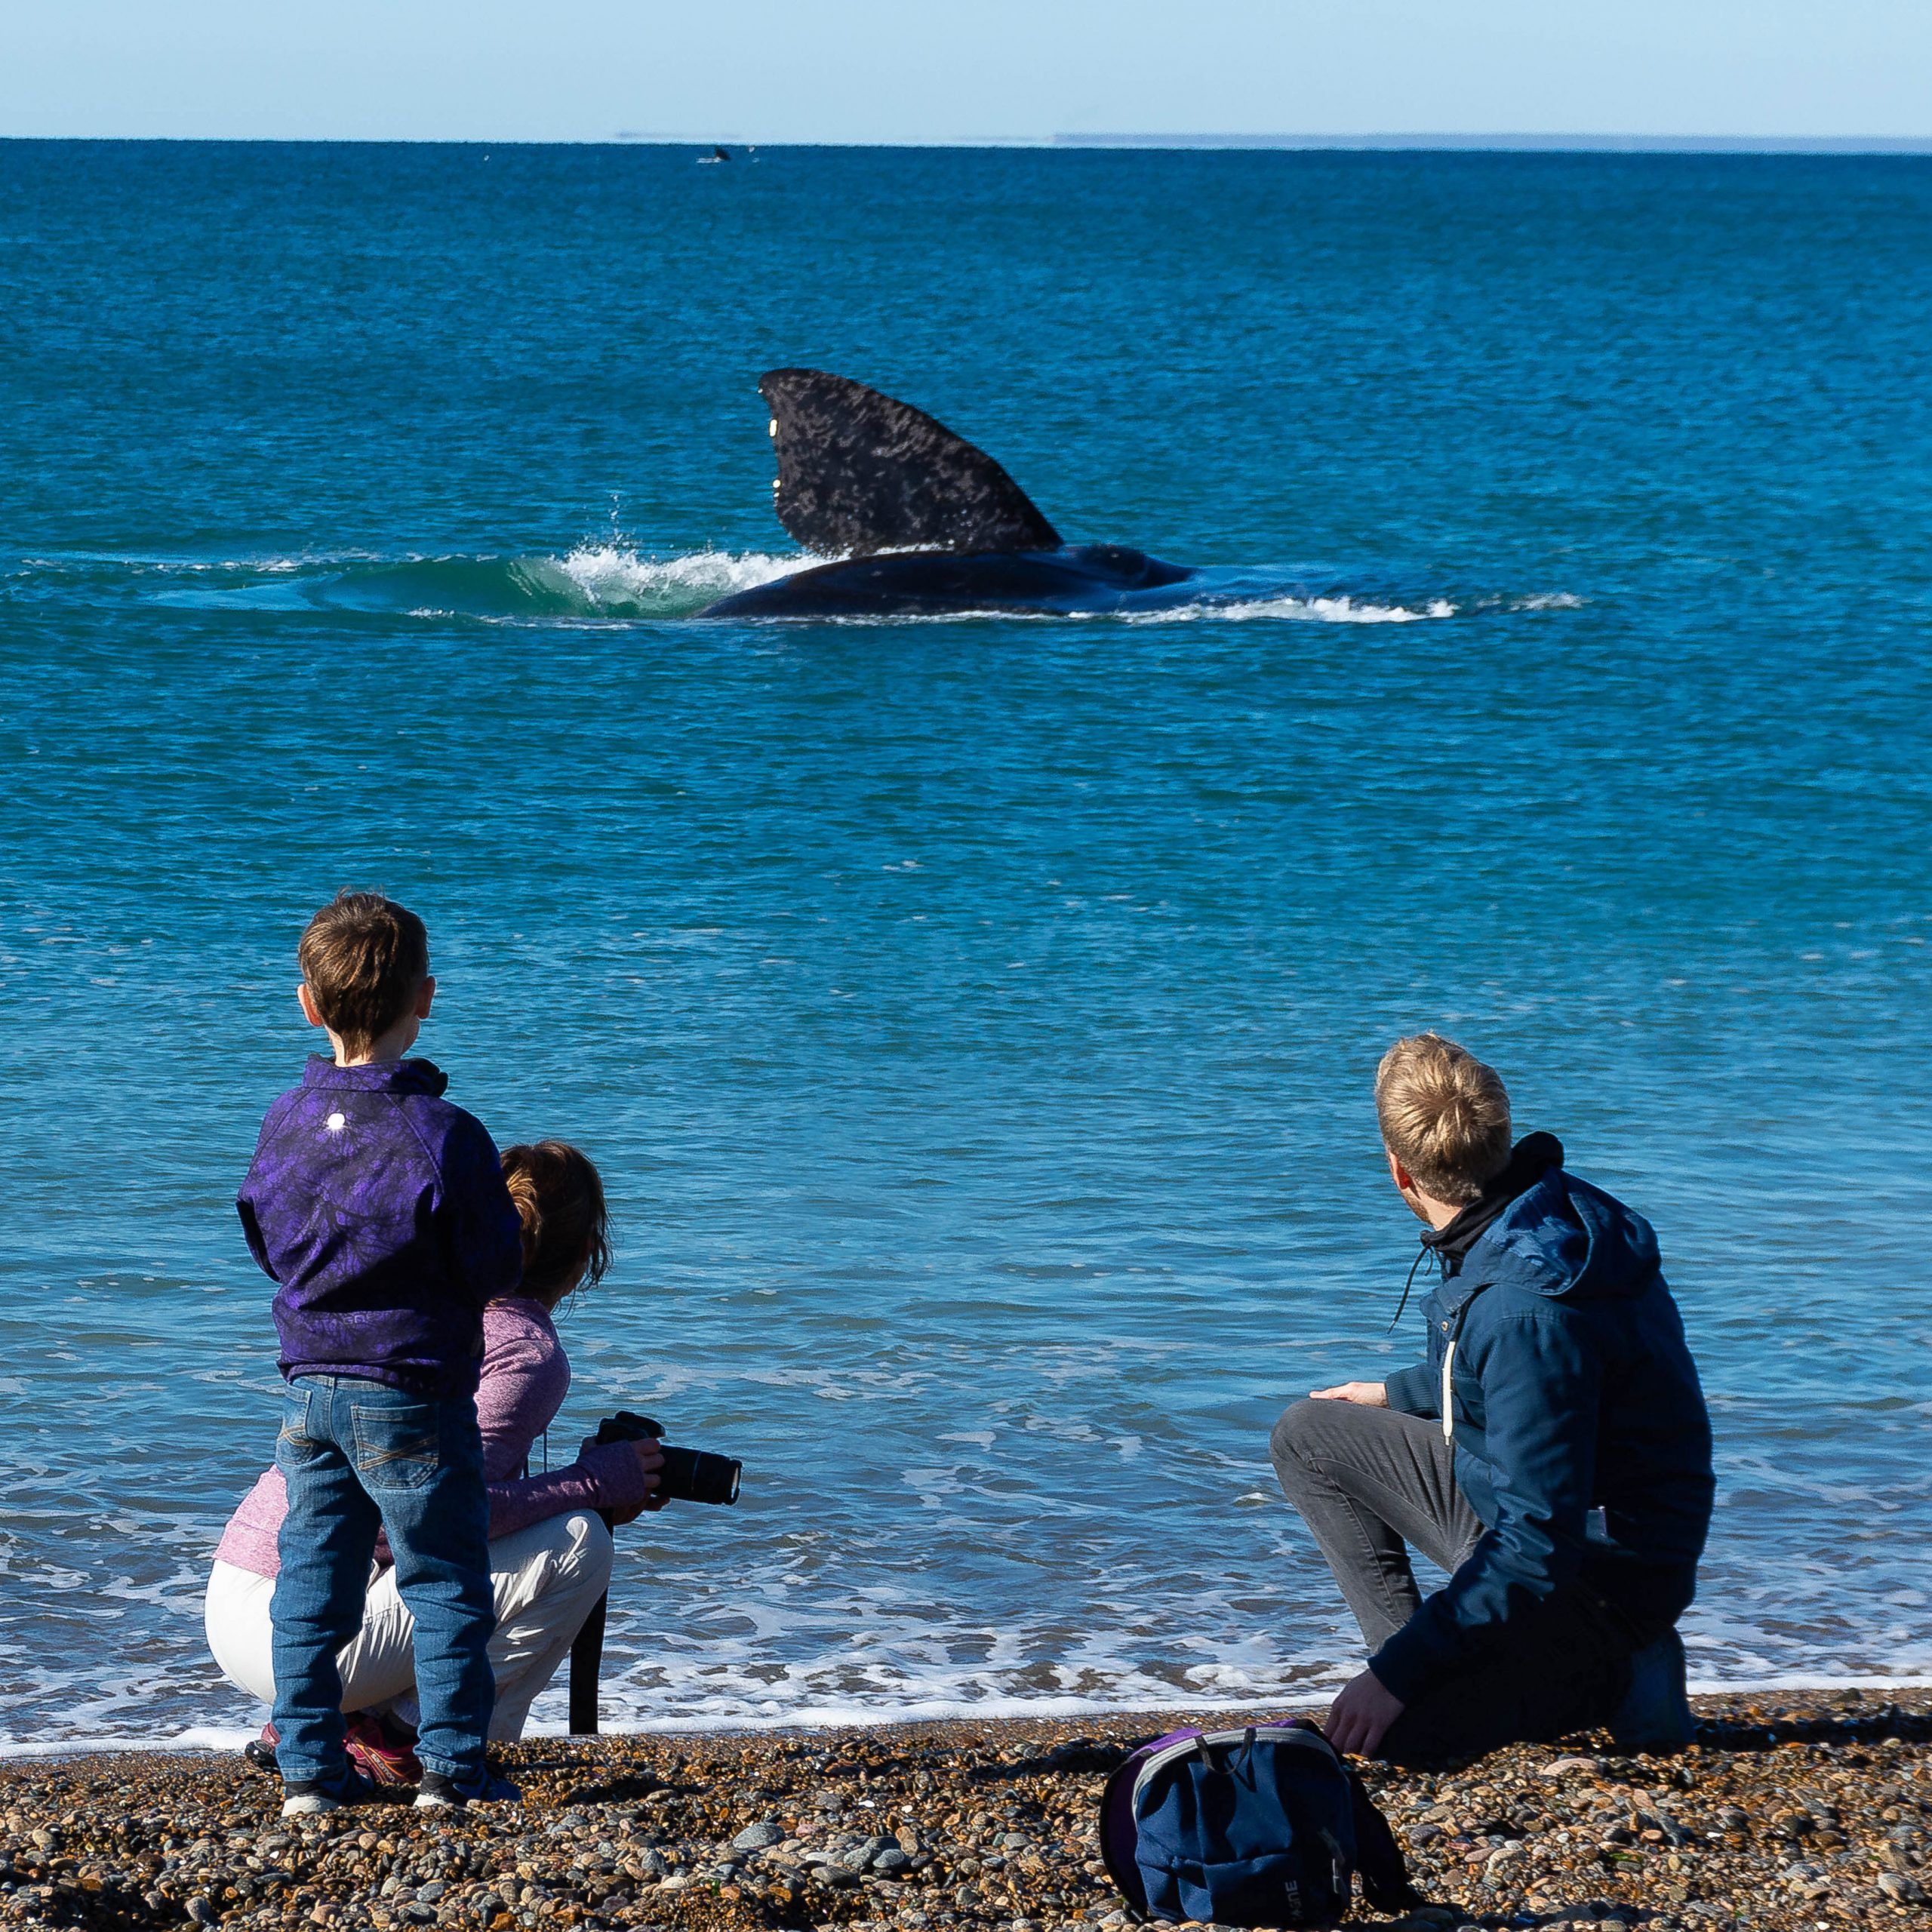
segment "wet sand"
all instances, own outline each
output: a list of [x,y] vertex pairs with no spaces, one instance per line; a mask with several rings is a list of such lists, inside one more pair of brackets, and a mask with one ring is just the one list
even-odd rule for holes
[[[675,1932],[742,1932],[768,1926],[989,1932],[1129,1921],[1098,1860],[1092,1821],[1105,1775],[1132,1743],[1202,1714],[1058,1721],[967,1721],[846,1730],[531,1741],[501,1757],[526,1794],[522,1806],[426,1814],[387,1803],[285,1824],[276,1784],[233,1758],[163,1755],[17,1761],[0,1767],[0,1922],[124,1927],[220,1923],[235,1927],[664,1927]],[[1372,1787],[1409,1850],[1415,1884],[1437,1906],[1398,1923],[1435,1927],[1598,1925],[1804,1928],[1917,1920],[1932,1823],[1932,1693],[1850,1691],[1700,1698],[1700,1743],[1676,1758],[1614,1758],[1600,1737],[1504,1751],[1457,1774],[1369,1773]],[[1227,1712],[1234,1721],[1287,1715],[1272,1707]]]

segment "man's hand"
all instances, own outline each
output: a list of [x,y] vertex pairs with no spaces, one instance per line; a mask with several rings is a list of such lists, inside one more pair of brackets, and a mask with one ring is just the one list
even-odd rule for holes
[[[644,1438],[612,1445],[629,1450],[635,1456],[645,1489],[650,1493],[639,1506],[627,1511],[612,1513],[611,1521],[614,1527],[633,1522],[642,1513],[661,1509],[669,1499],[656,1494],[663,1460],[660,1444],[654,1438]],[[594,1438],[586,1438],[580,1447],[580,1455],[599,1447]]]
[[1388,1406],[1385,1384],[1379,1382],[1351,1382],[1310,1392],[1312,1398],[1345,1401],[1369,1407],[1385,1408]]
[[1363,1755],[1372,1755],[1395,1719],[1401,1715],[1406,1706],[1387,1690],[1371,1670],[1364,1670],[1344,1687],[1331,1706],[1324,1733],[1337,1751]]

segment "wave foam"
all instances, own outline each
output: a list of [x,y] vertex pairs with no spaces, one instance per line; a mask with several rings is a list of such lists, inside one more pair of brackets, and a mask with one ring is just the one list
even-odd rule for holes
[[660,558],[614,546],[577,546],[562,558],[521,559],[513,568],[537,588],[553,589],[580,600],[598,614],[689,615],[725,595],[772,581],[795,572],[813,560],[795,556],[704,550]]
[[1133,614],[1128,620],[1137,623],[1183,622],[1208,620],[1223,621],[1269,620],[1343,624],[1405,623],[1449,618],[1458,615],[1458,607],[1447,598],[1432,598],[1420,608],[1358,601],[1348,595],[1307,597],[1288,596],[1220,602],[1204,600],[1160,611]]
[[[1321,1707],[1351,1673],[1352,1666],[1327,1681],[1314,1681],[1275,1694],[1170,1695],[1133,1700],[1115,1695],[916,1699],[889,1705],[835,1700],[754,1712],[618,1712],[601,1727],[608,1735],[681,1734],[866,1729],[935,1721],[1020,1721],[1253,1709],[1264,1706]],[[97,1754],[235,1752],[259,1734],[255,1728],[198,1725],[165,1735],[78,1734],[55,1740],[0,1738],[0,1761],[52,1759]],[[1693,1678],[1687,1686],[1692,1696],[1919,1690],[1932,1688],[1932,1678],[1810,1674],[1736,1680]],[[561,1737],[571,1734],[562,1716],[538,1716],[526,1727],[526,1737]]]
[[[802,553],[739,552],[711,548],[657,555],[620,540],[586,541],[561,554],[378,555],[351,549],[232,558],[80,553],[16,558],[5,574],[29,597],[123,598],[195,608],[333,611],[494,625],[594,624],[690,619],[722,597],[791,576],[824,561]],[[1576,608],[1584,601],[1568,592],[1450,596],[1384,583],[1374,587],[1284,564],[1205,567],[1183,585],[1129,595],[1115,608],[1069,612],[986,611],[811,620],[863,625],[1019,621],[1146,625],[1256,622],[1362,625],[1407,624],[1478,614]]]

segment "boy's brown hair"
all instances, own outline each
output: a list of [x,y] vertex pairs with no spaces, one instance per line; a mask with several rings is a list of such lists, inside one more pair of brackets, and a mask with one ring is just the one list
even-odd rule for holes
[[408,1011],[429,968],[426,927],[416,914],[377,894],[345,891],[313,915],[297,947],[301,971],[327,1027],[352,1051],[365,1052]]
[[552,1303],[581,1286],[595,1286],[608,1268],[611,1259],[605,1200],[600,1177],[589,1158],[568,1143],[549,1140],[511,1146],[500,1156],[507,1186],[521,1223],[523,1294]]
[[1383,1143],[1423,1192],[1442,1202],[1465,1204],[1478,1198],[1484,1185],[1507,1165],[1512,1146],[1511,1112],[1506,1089],[1497,1072],[1452,1041],[1432,1032],[1400,1039],[1383,1056],[1376,1076],[1375,1098]]

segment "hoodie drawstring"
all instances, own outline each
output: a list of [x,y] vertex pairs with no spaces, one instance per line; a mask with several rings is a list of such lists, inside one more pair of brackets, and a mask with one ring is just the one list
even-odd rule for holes
[[1410,1298],[1414,1278],[1423,1260],[1432,1252],[1426,1244],[1420,1247],[1407,1275],[1400,1301],[1386,1333],[1392,1335],[1406,1309]]

